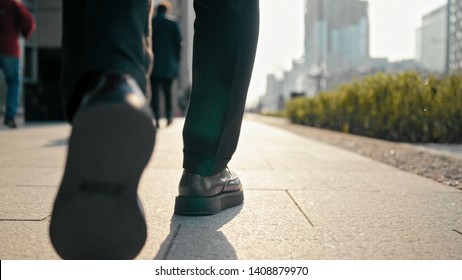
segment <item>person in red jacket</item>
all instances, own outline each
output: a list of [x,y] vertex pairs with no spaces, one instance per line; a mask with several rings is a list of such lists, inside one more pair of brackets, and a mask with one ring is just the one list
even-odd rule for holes
[[3,70],[7,86],[6,103],[6,109],[5,113],[4,124],[12,128],[16,128],[15,118],[19,100],[19,45],[18,40],[21,35],[27,39],[30,37],[35,28],[35,23],[32,15],[24,5],[15,0],[0,0],[0,69]]

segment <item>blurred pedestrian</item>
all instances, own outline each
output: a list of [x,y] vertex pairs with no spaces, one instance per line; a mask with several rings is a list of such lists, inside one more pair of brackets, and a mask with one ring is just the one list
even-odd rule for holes
[[[143,171],[149,161],[154,147],[155,133],[150,107],[143,94],[146,90],[149,74],[151,51],[149,36],[151,0],[109,0],[63,0],[63,61],[62,84],[68,116],[73,126],[70,138],[64,174],[55,201],[50,224],[50,236],[54,247],[60,256],[66,259],[123,259],[134,258],[144,245],[148,233],[137,191],[139,181]],[[243,189],[240,180],[227,166],[237,146],[248,88],[252,72],[258,38],[259,16],[259,0],[194,0],[196,15],[193,54],[193,77],[191,97],[183,131],[184,152],[183,169],[173,212],[179,215],[211,215],[243,203]],[[111,14],[106,17],[109,6]]]
[[11,128],[17,128],[15,119],[19,102],[20,70],[20,62],[19,58],[20,54],[18,39],[22,36],[27,39],[31,36],[35,28],[35,23],[32,15],[24,5],[15,0],[0,0],[0,69],[3,70],[7,86],[6,99],[6,108],[4,118],[4,124]]
[[154,64],[151,76],[152,98],[151,103],[156,123],[156,127],[159,128],[160,112],[160,92],[163,92],[165,108],[164,112],[167,120],[167,125],[171,124],[173,120],[172,107],[172,84],[175,78],[178,78],[179,72],[179,65],[181,50],[181,44],[182,38],[179,26],[174,20],[167,15],[172,6],[168,1],[164,1],[156,7],[156,14],[152,21],[152,47],[154,55]]

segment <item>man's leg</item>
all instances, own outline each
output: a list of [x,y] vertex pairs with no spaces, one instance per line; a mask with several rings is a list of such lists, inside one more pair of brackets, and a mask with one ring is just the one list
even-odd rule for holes
[[183,132],[184,142],[184,161],[183,166],[186,171],[204,176],[214,175],[225,169],[237,146],[245,106],[246,98],[254,61],[258,37],[259,13],[258,0],[194,0],[196,14],[193,58],[193,78],[191,98]]
[[150,6],[150,1],[113,0],[95,1],[91,0],[83,1],[64,0],[63,5],[63,88],[69,116],[72,120],[73,127],[70,139],[64,175],[55,202],[50,223],[50,236],[54,247],[59,255],[66,259],[125,259],[134,258],[142,248],[146,240],[147,230],[142,209],[137,196],[137,189],[140,177],[151,156],[154,145],[155,129],[152,122],[152,114],[143,92],[146,86],[146,78],[149,65],[145,49],[150,47],[147,40]]
[[160,121],[160,86],[161,80],[162,79],[158,78],[151,77],[151,90],[152,94],[151,99],[151,107],[153,111],[154,117],[156,123],[156,127],[159,128],[160,126],[159,119]]
[[162,81],[162,86],[164,94],[165,108],[165,113],[167,121],[167,125],[171,125],[173,116],[172,111],[172,86],[173,80],[169,78],[164,78]]
[[79,106],[84,94],[85,87],[103,73],[108,71],[128,74],[135,79],[142,91],[147,93],[148,79],[147,72],[149,74],[153,55],[151,49],[150,34],[151,0],[141,0],[137,1],[125,0],[102,0],[98,1],[86,0],[79,1],[63,0],[63,36],[62,40],[63,52],[62,85],[63,95],[68,117],[72,119]]
[[4,66],[4,73],[7,86],[6,103],[5,124],[12,128],[16,127],[15,121],[14,121],[19,103],[19,59],[16,57],[7,56],[3,56]]
[[237,146],[256,50],[259,26],[259,0],[194,0],[196,14],[193,58],[193,78],[191,98],[186,118],[183,132],[184,144],[184,157],[183,166],[185,170],[180,181],[179,194],[176,200],[175,213],[189,215],[215,214],[227,208],[241,204],[243,200],[242,187],[238,177],[226,168]]

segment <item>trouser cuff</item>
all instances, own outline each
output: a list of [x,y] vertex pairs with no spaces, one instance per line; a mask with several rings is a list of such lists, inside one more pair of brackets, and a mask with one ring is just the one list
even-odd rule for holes
[[217,174],[225,169],[230,159],[224,160],[216,160],[204,158],[196,155],[189,154],[185,152],[184,153],[183,168],[190,173],[197,174],[203,176],[212,176]]

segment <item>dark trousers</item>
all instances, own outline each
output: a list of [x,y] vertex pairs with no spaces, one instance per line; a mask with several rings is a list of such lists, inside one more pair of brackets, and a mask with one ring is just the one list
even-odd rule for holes
[[152,56],[150,37],[151,0],[63,0],[63,33],[62,40],[63,62],[61,83],[67,118],[71,120],[80,104],[85,89],[84,87],[100,74],[106,72],[116,72],[130,74],[136,81],[144,92],[148,84],[148,75],[152,62]]
[[172,93],[171,89],[172,87],[173,79],[167,78],[151,77],[151,84],[152,94],[151,105],[156,123],[159,124],[160,114],[160,94],[162,91],[164,98],[165,109],[164,113],[168,121],[171,121],[173,116],[172,113]]
[[[196,13],[193,56],[193,79],[190,103],[183,131],[184,151],[183,168],[190,172],[207,176],[218,173],[226,167],[237,146],[256,50],[259,25],[259,0],[194,0],[194,7]],[[80,86],[90,79],[95,72],[113,71],[127,73],[135,78],[143,90],[146,90],[151,56],[149,52],[150,44],[147,34],[149,34],[150,0],[83,0],[79,1],[63,0],[63,89],[68,115],[72,117],[81,100],[82,90]]]

